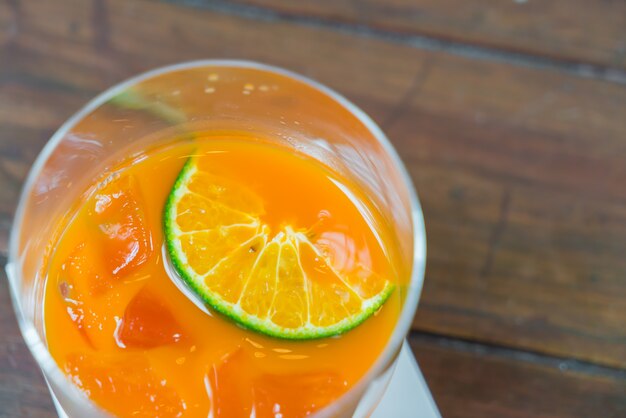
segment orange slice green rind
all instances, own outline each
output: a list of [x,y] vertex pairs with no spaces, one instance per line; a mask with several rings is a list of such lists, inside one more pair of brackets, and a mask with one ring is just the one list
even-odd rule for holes
[[262,223],[263,203],[260,198],[241,184],[212,174],[202,164],[201,157],[191,157],[185,164],[178,176],[165,204],[164,221],[166,249],[172,265],[177,273],[196,294],[210,307],[245,327],[273,337],[300,340],[328,337],[343,333],[357,326],[374,314],[388,299],[395,287],[392,283],[363,266],[358,274],[349,275],[335,270],[323,252],[308,237],[306,232],[287,225],[271,237],[269,225]]

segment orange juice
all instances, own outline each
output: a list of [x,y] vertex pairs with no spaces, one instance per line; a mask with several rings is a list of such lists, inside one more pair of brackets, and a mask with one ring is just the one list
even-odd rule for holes
[[49,260],[44,312],[46,337],[49,350],[65,374],[100,407],[116,416],[229,417],[302,417],[317,411],[340,397],[364,375],[387,344],[401,308],[398,287],[377,312],[353,329],[332,337],[296,341],[268,336],[252,331],[197,301],[172,270],[164,244],[163,219],[164,206],[180,170],[191,155],[200,156],[216,175],[244,185],[263,201],[264,211],[260,217],[273,235],[287,224],[306,231],[339,270],[356,262],[392,282],[397,282],[391,250],[384,245],[390,241],[389,233],[373,206],[355,184],[314,159],[264,141],[246,138],[234,132],[217,139],[179,142],[153,149],[138,157],[118,164],[87,191],[69,220]]

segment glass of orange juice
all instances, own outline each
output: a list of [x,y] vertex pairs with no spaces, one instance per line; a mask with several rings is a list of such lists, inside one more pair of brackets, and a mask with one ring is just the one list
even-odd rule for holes
[[327,87],[285,70],[252,62],[215,60],[185,63],[148,72],[116,86],[97,97],[63,125],[43,149],[27,179],[13,225],[7,269],[16,313],[24,338],[42,370],[60,413],[72,417],[128,416],[235,417],[367,416],[380,400],[413,317],[423,281],[425,258],[425,235],[421,210],[409,177],[394,149],[374,122],[357,107]]

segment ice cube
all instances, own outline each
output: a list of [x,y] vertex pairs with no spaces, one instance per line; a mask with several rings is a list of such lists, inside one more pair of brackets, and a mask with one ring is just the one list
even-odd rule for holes
[[254,380],[255,410],[258,418],[273,417],[293,417],[298,418],[307,416],[324,407],[342,395],[347,389],[347,383],[339,374],[327,371],[315,371],[315,372],[280,374],[264,374]]
[[215,418],[248,417],[254,416],[254,395],[251,385],[254,370],[249,354],[246,350],[240,348],[223,359],[220,365],[214,366],[208,375],[207,390],[212,403],[212,416]]
[[92,242],[80,242],[74,249],[67,258],[62,266],[62,272],[61,276],[64,277],[66,283],[74,294],[79,294],[86,293],[90,295],[97,296],[101,295],[113,287],[113,281],[111,276],[106,272],[100,257],[99,250]]
[[182,328],[166,304],[150,290],[143,287],[134,297],[127,306],[116,332],[116,340],[119,346],[126,348],[140,348],[147,349],[179,342],[186,338]]
[[213,402],[213,416],[219,418],[256,416],[256,418],[305,417],[322,408],[343,394],[347,389],[347,382],[337,373],[323,370],[319,371],[279,374],[268,374],[263,371],[258,359],[251,350],[242,347],[224,358],[221,364],[214,367],[208,375],[207,390]]
[[155,374],[145,357],[138,355],[116,356],[90,355],[77,353],[68,356],[64,366],[65,372],[73,382],[98,404],[117,416],[148,417],[164,416],[171,417],[178,417],[183,415],[185,408],[185,403],[174,389],[168,385],[166,381]]
[[89,255],[89,247],[84,243],[80,243],[73,250],[62,265],[57,278],[57,285],[59,293],[65,305],[65,309],[71,321],[76,325],[77,329],[91,347],[95,347],[97,338],[94,334],[104,319],[90,308],[90,297],[101,293],[110,286],[110,282],[98,273],[98,269]]
[[135,270],[148,260],[153,251],[152,237],[146,222],[145,212],[139,188],[133,176],[125,176],[108,184],[95,195],[92,209],[89,213],[97,223],[99,230],[103,237],[102,242],[104,261],[110,273],[116,277],[126,275]]

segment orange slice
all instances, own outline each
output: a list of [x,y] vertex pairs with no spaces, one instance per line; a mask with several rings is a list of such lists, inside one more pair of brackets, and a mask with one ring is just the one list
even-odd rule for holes
[[358,274],[349,274],[336,270],[321,247],[308,239],[307,230],[286,226],[271,237],[269,227],[262,222],[263,206],[261,199],[242,184],[207,172],[199,162],[202,157],[191,157],[179,174],[166,203],[164,218],[166,245],[171,262],[179,276],[211,307],[246,327],[271,336],[290,339],[309,339],[333,336],[350,330],[368,318],[382,306],[395,288],[391,282],[363,266],[359,266]]

